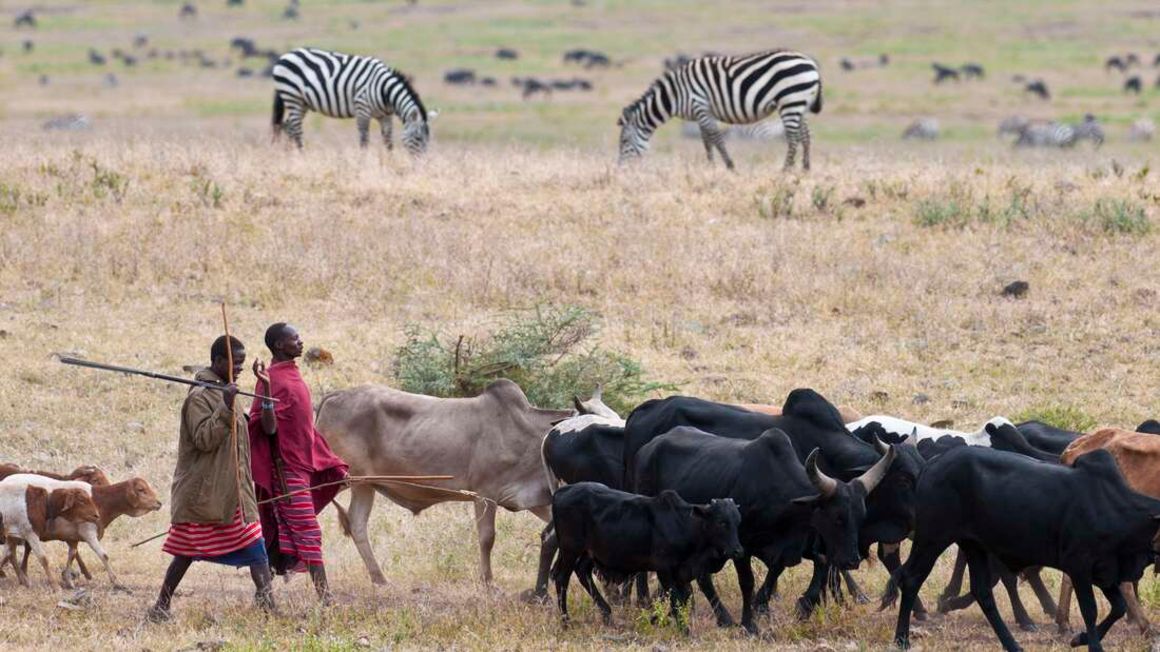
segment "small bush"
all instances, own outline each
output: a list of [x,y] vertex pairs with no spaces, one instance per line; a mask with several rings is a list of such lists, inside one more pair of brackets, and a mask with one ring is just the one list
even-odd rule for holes
[[1096,224],[1105,232],[1115,234],[1145,234],[1150,231],[1151,225],[1144,207],[1128,200],[1117,200],[1101,198],[1094,203],[1091,209],[1082,215],[1083,220]]
[[969,211],[958,199],[924,199],[918,202],[916,209],[916,222],[921,226],[931,227],[938,226],[963,226],[969,218]]
[[479,338],[469,338],[463,335],[453,338],[412,325],[406,328],[407,341],[396,353],[394,368],[401,387],[406,391],[442,397],[466,397],[478,395],[494,380],[507,378],[519,384],[534,405],[549,408],[568,408],[574,394],[587,395],[598,383],[604,386],[604,402],[621,414],[627,414],[645,395],[656,390],[674,390],[677,386],[648,380],[640,363],[624,355],[589,343],[599,331],[597,316],[579,306],[541,308],[516,315],[495,333]]
[[1025,410],[1014,417],[1016,423],[1033,420],[1040,421],[1059,428],[1079,432],[1088,432],[1097,425],[1096,419],[1092,417],[1079,408],[1074,406],[1054,404],[1056,405],[1038,406]]

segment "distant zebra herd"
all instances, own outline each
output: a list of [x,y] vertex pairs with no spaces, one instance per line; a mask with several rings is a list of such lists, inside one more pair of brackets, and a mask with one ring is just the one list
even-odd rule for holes
[[[775,50],[740,57],[712,56],[698,58],[666,71],[637,101],[626,107],[619,118],[621,161],[642,156],[654,131],[673,116],[696,122],[710,161],[716,148],[728,168],[735,167],[724,145],[724,132],[717,124],[752,125],[778,112],[789,146],[784,167],[791,168],[795,162],[797,145],[802,145],[802,169],[810,168],[810,137],[804,114],[807,110],[818,114],[822,108],[821,76],[816,61],[797,52]],[[430,136],[428,123],[436,112],[428,112],[404,75],[373,58],[301,47],[279,57],[273,68],[275,87],[272,122],[276,138],[284,129],[301,149],[303,115],[310,110],[332,117],[357,119],[361,147],[367,147],[370,120],[378,120],[385,147],[392,148],[392,116],[404,121],[403,144],[413,155],[426,151]]]
[[[643,156],[655,131],[673,117],[687,121],[681,132],[700,139],[710,162],[717,151],[728,170],[735,164],[724,146],[727,137],[765,141],[784,136],[788,144],[784,168],[793,168],[799,144],[802,150],[802,170],[810,169],[810,135],[805,113],[822,111],[822,81],[817,61],[804,54],[779,49],[741,56],[708,55],[667,63],[665,71],[639,98],[623,109],[617,123],[620,128],[619,158],[622,163]],[[370,120],[377,120],[385,147],[392,148],[392,119],[397,116],[403,123],[402,145],[415,156],[426,151],[430,138],[429,122],[437,112],[428,112],[406,76],[374,58],[301,47],[280,56],[272,67],[275,89],[272,121],[275,138],[284,130],[301,149],[303,115],[310,110],[332,117],[357,119],[360,146],[368,146]],[[1012,136],[1015,147],[1071,147],[1086,139],[1098,148],[1105,140],[1104,131],[1093,115],[1088,114],[1077,124],[1012,117],[1000,123],[999,137]],[[917,120],[904,131],[903,139],[936,140],[939,136],[939,121],[930,117]],[[1155,127],[1144,119],[1131,127],[1130,140],[1150,140]],[[969,63],[961,68],[970,76],[983,77],[982,67]],[[781,124],[765,120],[776,113]]]

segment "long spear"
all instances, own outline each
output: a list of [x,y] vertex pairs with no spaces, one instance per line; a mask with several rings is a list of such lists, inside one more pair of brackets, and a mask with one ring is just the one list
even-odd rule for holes
[[[159,380],[221,391],[225,390],[224,386],[202,381],[137,369],[94,362],[78,358],[60,355],[59,359],[61,363],[95,369],[143,376]],[[278,399],[238,390],[238,395],[245,396],[278,402]]]

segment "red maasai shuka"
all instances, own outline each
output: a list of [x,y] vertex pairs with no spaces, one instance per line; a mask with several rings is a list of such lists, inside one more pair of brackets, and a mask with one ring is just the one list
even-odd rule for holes
[[[273,391],[277,429],[275,437],[269,437],[262,431],[260,400],[255,400],[251,407],[249,425],[253,477],[260,500],[282,494],[273,459],[275,445],[282,460],[287,488],[292,491],[346,478],[348,466],[330,448],[323,435],[315,429],[313,407],[309,390],[294,361],[273,363],[268,369]],[[260,507],[262,527],[268,546],[276,541],[281,554],[297,558],[296,569],[301,571],[302,561],[312,565],[322,563],[321,530],[315,517],[334,497],[342,487],[337,485],[299,494]],[[259,380],[254,393],[266,395],[265,384]]]
[[163,545],[163,551],[171,555],[207,559],[223,556],[250,546],[263,537],[260,522],[244,523],[240,510],[235,512],[233,523],[227,524],[173,523]]

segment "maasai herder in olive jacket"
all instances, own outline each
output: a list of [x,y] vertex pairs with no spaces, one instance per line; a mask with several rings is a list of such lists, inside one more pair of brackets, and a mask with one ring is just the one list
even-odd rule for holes
[[[237,424],[237,462],[230,448],[230,412],[226,407],[222,392],[194,386],[187,396],[182,411],[177,462],[171,497],[171,523],[231,523],[238,504],[237,469],[240,469],[243,519],[246,523],[257,522],[258,514],[251,468],[250,449],[245,410],[236,404],[233,414]],[[226,383],[207,367],[196,374],[196,380],[218,384]]]

